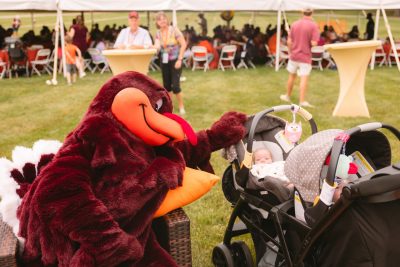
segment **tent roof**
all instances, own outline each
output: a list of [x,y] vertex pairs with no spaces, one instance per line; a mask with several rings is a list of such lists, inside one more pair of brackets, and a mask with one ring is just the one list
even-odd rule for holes
[[[68,11],[115,11],[134,10],[145,11],[168,10],[208,11],[231,10],[246,10],[250,11],[273,10],[278,10],[281,4],[284,10],[300,10],[305,7],[310,7],[315,9],[336,10],[363,10],[378,9],[382,3],[382,8],[389,9],[400,9],[400,1],[396,0],[337,0],[335,1],[327,0],[245,0],[153,0],[59,0],[60,9]],[[0,10],[57,10],[56,0],[1,0]]]

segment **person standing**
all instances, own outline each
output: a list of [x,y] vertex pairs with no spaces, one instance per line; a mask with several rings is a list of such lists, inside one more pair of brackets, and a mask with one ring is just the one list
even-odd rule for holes
[[76,23],[71,26],[69,33],[73,41],[73,44],[77,46],[80,50],[83,55],[87,51],[89,35],[88,30],[84,23],[82,16],[78,15],[76,18]]
[[199,19],[199,23],[198,24],[200,25],[201,29],[201,36],[205,37],[206,36],[207,36],[208,29],[207,26],[207,20],[205,18],[203,13],[199,13],[198,15]]
[[182,71],[182,61],[187,45],[183,35],[178,28],[171,26],[165,12],[158,12],[156,15],[156,25],[158,29],[155,38],[155,46],[160,52],[160,58],[163,82],[163,85],[169,93],[173,92],[178,100],[179,113],[184,116],[185,112],[182,91],[180,85],[180,78]]
[[287,102],[291,102],[290,98],[297,75],[300,76],[300,101],[299,105],[305,107],[313,107],[310,103],[305,100],[309,77],[312,67],[312,55],[311,50],[312,46],[316,46],[320,35],[317,24],[313,21],[312,16],[313,11],[310,7],[303,10],[303,18],[300,19],[293,23],[289,34],[287,43],[289,51],[289,59],[287,69],[289,73],[289,77],[287,83],[287,93],[280,96],[280,99]]
[[121,30],[114,44],[114,48],[123,49],[146,49],[152,47],[152,41],[149,32],[143,28],[139,27],[140,24],[139,13],[135,11],[131,11],[128,15],[128,22],[129,26]]
[[367,18],[368,21],[366,25],[366,31],[364,35],[366,40],[372,40],[374,37],[375,25],[374,21],[372,17],[372,13],[368,13],[366,18]]

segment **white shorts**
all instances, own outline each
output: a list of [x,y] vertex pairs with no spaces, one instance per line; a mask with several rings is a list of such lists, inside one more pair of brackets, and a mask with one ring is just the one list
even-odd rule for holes
[[289,73],[294,74],[298,73],[296,74],[299,76],[306,76],[310,75],[312,68],[311,64],[293,61],[289,59],[286,70],[287,69]]

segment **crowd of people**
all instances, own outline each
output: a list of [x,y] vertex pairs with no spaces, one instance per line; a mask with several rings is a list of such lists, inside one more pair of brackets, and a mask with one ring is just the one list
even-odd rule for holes
[[[277,26],[270,25],[264,30],[255,25],[250,24],[246,24],[239,30],[235,26],[219,25],[213,28],[212,33],[208,32],[207,21],[204,14],[200,12],[198,24],[201,30],[198,33],[193,26],[186,25],[182,31],[187,43],[187,49],[190,49],[193,45],[209,43],[207,47],[210,53],[214,53],[214,49],[218,50],[221,45],[230,43],[243,46],[245,44],[249,56],[255,64],[265,63],[268,53],[275,53]],[[94,24],[90,30],[85,26],[83,18],[79,16],[72,21],[72,25],[64,30],[70,33],[74,42],[85,56],[86,48],[99,46],[100,50],[101,49],[114,47],[114,43],[118,42],[117,37],[120,32],[126,29],[126,25],[117,26],[116,24],[111,25],[107,25],[101,30],[98,23]],[[330,43],[351,41],[358,40],[369,40],[373,38],[374,30],[374,22],[371,13],[368,13],[366,29],[364,33],[359,30],[357,25],[354,25],[349,32],[340,34],[336,32],[334,27],[326,25],[321,32],[318,45],[322,45]],[[47,26],[43,26],[38,36],[31,30],[24,34],[20,38],[24,47],[28,47],[34,44],[40,44],[47,48],[51,48],[54,44],[54,30],[50,30]],[[13,36],[20,26],[20,22],[14,19],[12,26],[6,30],[0,24],[0,50],[6,46],[6,39]],[[283,23],[281,26],[281,43],[286,46],[288,33]],[[152,42],[154,42],[154,37],[150,35]],[[269,52],[264,46],[268,44]],[[216,67],[213,63],[211,68]],[[148,30],[145,26],[141,27]],[[73,36],[76,32],[76,37]]]

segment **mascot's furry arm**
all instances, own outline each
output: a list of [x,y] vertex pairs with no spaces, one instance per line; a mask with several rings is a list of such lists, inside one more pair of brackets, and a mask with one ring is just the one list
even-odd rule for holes
[[216,122],[212,126],[210,129],[197,132],[198,144],[195,146],[191,145],[187,140],[176,143],[176,145],[182,152],[186,161],[186,166],[194,168],[198,167],[202,170],[212,173],[214,172],[212,167],[209,161],[211,156],[211,153],[215,151],[237,143],[244,137],[246,130],[243,126],[247,119],[245,114],[237,112],[227,112]]

